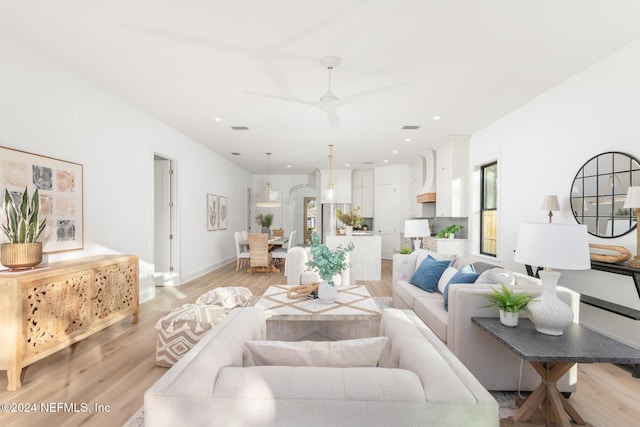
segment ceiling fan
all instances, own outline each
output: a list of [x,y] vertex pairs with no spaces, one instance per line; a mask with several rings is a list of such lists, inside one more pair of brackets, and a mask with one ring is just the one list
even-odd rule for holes
[[340,130],[340,119],[336,110],[341,107],[354,102],[361,98],[367,97],[372,93],[399,86],[398,84],[380,87],[353,94],[343,98],[339,98],[332,90],[332,74],[334,69],[341,63],[341,59],[335,56],[326,56],[319,60],[320,64],[328,70],[328,86],[326,92],[316,101],[306,100],[283,96],[252,92],[246,92],[253,95],[270,98],[307,105],[324,110],[331,128],[335,130]]

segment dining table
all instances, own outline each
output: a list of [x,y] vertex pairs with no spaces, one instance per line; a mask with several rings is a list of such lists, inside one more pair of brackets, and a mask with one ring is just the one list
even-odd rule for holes
[[[288,243],[289,237],[279,237],[273,238],[268,240],[269,248],[269,252],[278,247],[281,247],[287,243]],[[242,240],[238,242],[243,248],[243,250],[249,251],[249,240]],[[280,272],[280,269],[275,266],[276,265],[271,265],[270,270],[272,272]],[[251,267],[246,271],[251,273]]]

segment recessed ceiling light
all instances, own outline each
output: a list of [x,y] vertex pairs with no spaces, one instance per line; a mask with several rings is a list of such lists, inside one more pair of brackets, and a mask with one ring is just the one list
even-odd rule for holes
[[345,167],[350,167],[350,165],[351,164],[347,163],[346,162]]
[[433,120],[440,120],[441,117],[439,116],[435,116],[434,115]]
[[382,162],[387,163],[388,163],[388,160],[386,159]]
[[292,166],[291,165],[287,165],[287,168],[291,168]]
[[394,154],[398,154],[398,150],[393,150],[392,154],[393,153]]
[[214,117],[214,121],[218,121],[218,122],[222,120],[220,117]]
[[406,143],[407,142],[410,142],[411,140],[411,138],[405,138]]

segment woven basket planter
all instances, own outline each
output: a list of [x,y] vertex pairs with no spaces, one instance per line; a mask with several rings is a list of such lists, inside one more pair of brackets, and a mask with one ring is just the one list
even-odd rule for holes
[[25,269],[32,268],[42,262],[42,242],[35,242],[33,243],[5,243],[0,246],[0,262],[6,267],[10,269]]

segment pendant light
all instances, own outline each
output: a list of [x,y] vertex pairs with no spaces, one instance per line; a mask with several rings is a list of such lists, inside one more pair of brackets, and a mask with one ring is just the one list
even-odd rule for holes
[[272,187],[270,181],[270,157],[271,153],[266,153],[267,157],[267,182],[265,188],[259,193],[258,200],[256,204],[257,207],[281,207],[281,202],[278,198],[278,193]]
[[332,164],[333,154],[332,152],[334,144],[329,144],[330,151],[329,160],[329,180],[328,189],[323,193],[322,198],[323,203],[334,203],[336,198],[335,190],[333,189],[332,170]]

